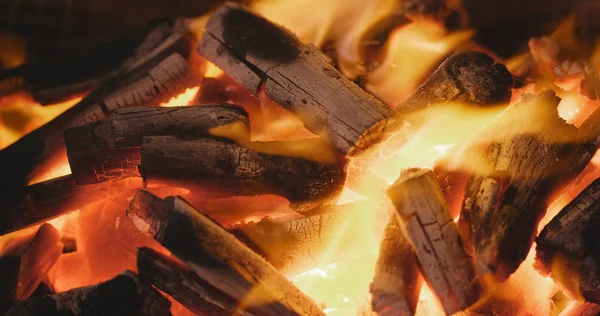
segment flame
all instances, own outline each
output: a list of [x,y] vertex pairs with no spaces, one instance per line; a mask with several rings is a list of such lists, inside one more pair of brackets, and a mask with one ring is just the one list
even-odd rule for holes
[[391,35],[384,50],[385,58],[380,66],[368,76],[368,90],[382,98],[388,104],[395,105],[411,94],[414,90],[426,77],[427,73],[433,70],[445,56],[458,46],[467,42],[475,34],[469,30],[448,34],[440,25],[424,20],[419,20],[395,30]]
[[191,105],[195,100],[201,87],[197,86],[193,87],[187,89],[179,95],[173,97],[166,102],[160,104],[161,107],[167,107],[184,106]]
[[206,69],[204,75],[205,78],[217,78],[223,75],[223,71],[211,62],[207,62],[206,67]]

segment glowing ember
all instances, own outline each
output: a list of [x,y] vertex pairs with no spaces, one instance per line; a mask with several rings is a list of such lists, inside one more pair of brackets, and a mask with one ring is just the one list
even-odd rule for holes
[[183,92],[179,95],[175,96],[168,101],[164,103],[160,104],[160,106],[165,107],[184,106],[191,105],[194,100],[195,100],[200,88],[199,86],[195,87],[189,88]]

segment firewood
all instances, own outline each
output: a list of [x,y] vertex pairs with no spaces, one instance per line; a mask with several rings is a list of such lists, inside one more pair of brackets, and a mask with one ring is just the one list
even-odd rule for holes
[[411,316],[415,314],[418,298],[420,292],[422,280],[416,261],[415,255],[411,247],[409,240],[405,237],[396,214],[392,214],[385,229],[383,242],[380,245],[380,249],[374,277],[370,287],[372,307],[373,311],[382,316],[402,315]]
[[140,171],[147,186],[174,186],[203,191],[215,191],[233,195],[275,194],[287,198],[296,210],[306,212],[324,204],[334,204],[343,187],[345,179],[345,163],[325,164],[302,158],[268,154],[262,153],[230,141],[212,138],[182,139],[170,136],[143,137]]
[[600,224],[600,179],[597,179],[584,190],[572,201],[560,211],[542,231],[536,239],[537,246],[536,251],[536,268],[544,274],[549,275],[555,269],[564,274],[572,275],[574,277],[568,278],[553,276],[557,282],[561,283],[567,289],[576,294],[580,294],[588,301],[600,304],[600,297],[597,292],[600,281],[600,258],[598,254],[600,247],[600,232],[597,228]]
[[4,190],[28,184],[29,180],[34,177],[39,168],[44,168],[44,162],[53,157],[60,154],[60,150],[64,145],[63,132],[66,128],[89,123],[106,118],[111,111],[120,108],[134,106],[155,105],[170,98],[175,94],[183,92],[193,77],[192,71],[188,66],[185,58],[190,55],[191,40],[179,34],[173,34],[142,56],[123,66],[115,75],[105,77],[98,87],[77,104],[46,124],[26,135],[8,147],[0,151],[0,172],[3,176],[3,180],[0,186]]
[[[205,281],[193,271],[184,264],[173,259],[152,249],[143,247],[138,249],[137,256],[137,266],[140,276],[151,283],[159,289],[172,297],[191,311],[200,315],[214,316],[221,315],[233,315],[238,306],[237,302],[222,292]],[[245,311],[238,311],[242,315],[252,315]]]
[[298,116],[304,123],[307,129],[329,141],[341,154],[354,155],[364,150],[371,144],[377,142],[382,135],[382,131],[393,110],[354,84],[334,68],[330,60],[314,47],[300,42],[297,37],[287,30],[235,4],[229,3],[219,8],[210,18],[197,50],[200,54],[221,68],[225,73],[256,95],[262,88],[270,98]]
[[219,126],[237,123],[241,133],[248,137],[249,123],[248,115],[243,109],[229,105],[207,106],[171,107],[173,108],[138,107],[119,109],[112,114],[110,119],[68,129],[65,132],[65,142],[71,170],[78,184],[89,184],[102,182],[108,180],[116,180],[131,176],[140,176],[137,167],[140,163],[140,150],[143,136],[174,135],[191,137],[204,136],[209,136],[209,129]]
[[461,234],[469,252],[473,253],[479,273],[492,273],[498,281],[504,280],[517,269],[528,253],[535,236],[537,225],[545,212],[548,194],[560,183],[575,176],[571,168],[577,158],[570,154],[581,146],[577,142],[577,129],[563,121],[555,110],[559,100],[552,92],[546,92],[537,97],[526,95],[522,102],[507,111],[505,115],[530,107],[538,110],[539,120],[534,124],[542,124],[544,132],[527,133],[519,131],[532,123],[528,120],[518,123],[523,125],[512,126],[510,130],[494,125],[490,127],[497,134],[499,141],[490,143],[485,150],[485,159],[489,169],[470,178],[466,186],[459,224]]
[[[236,225],[228,230],[252,249],[263,256],[273,266],[286,275],[292,275],[303,272],[318,265],[325,265],[345,259],[347,255],[344,245],[348,244],[357,245],[346,237],[346,233],[355,232],[361,224],[359,212],[374,212],[367,203],[355,202],[333,207],[324,212],[299,218],[283,220],[266,217],[255,223],[247,223]],[[335,252],[328,248],[335,238],[341,238],[340,247],[336,247]],[[353,248],[352,255],[359,255]]]
[[456,101],[474,105],[495,105],[509,102],[511,97],[511,89],[513,85],[512,75],[503,64],[497,63],[488,55],[482,52],[466,51],[459,51],[447,58],[423,84],[409,97],[398,105],[397,110],[400,114],[421,109],[435,103],[447,101]]
[[116,182],[109,182],[84,186],[77,185],[74,177],[68,175],[29,186],[16,194],[12,192],[0,195],[3,202],[3,211],[0,215],[0,235],[4,234],[47,221],[60,215],[75,211],[98,202],[113,198],[122,193],[142,187],[142,181],[138,179],[127,179]]
[[398,179],[388,190],[388,194],[396,208],[403,232],[412,245],[426,281],[440,301],[447,315],[453,314],[467,308],[478,300],[482,287],[474,272],[471,262],[463,247],[457,228],[450,215],[442,193],[431,170],[421,169],[409,169],[404,171]]
[[151,234],[160,243],[205,281],[223,292],[239,303],[240,310],[248,306],[255,308],[268,308],[270,315],[292,314],[297,315],[324,315],[315,302],[300,291],[271,265],[262,258],[209,218],[203,215],[180,197],[169,197],[163,200],[143,190],[139,190],[126,212],[140,230]]
[[48,271],[58,259],[62,252],[63,246],[60,242],[60,234],[51,224],[45,224],[40,227],[35,235],[30,239],[17,245],[12,245],[8,250],[4,252],[0,258],[0,313],[5,313],[13,303],[23,300],[28,299],[40,284]]
[[97,315],[101,316],[116,315],[137,315],[152,316],[171,315],[170,309],[171,303],[150,285],[141,280],[134,272],[126,271],[114,278],[96,285],[72,289],[68,291],[40,298],[36,298],[21,302],[11,308],[6,316],[35,315]]

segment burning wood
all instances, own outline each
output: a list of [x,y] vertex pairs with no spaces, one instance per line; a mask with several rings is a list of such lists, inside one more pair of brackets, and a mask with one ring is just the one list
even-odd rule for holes
[[402,229],[412,245],[426,281],[440,300],[447,315],[462,311],[477,301],[481,292],[481,285],[476,276],[468,256],[464,249],[457,229],[450,215],[442,193],[431,171],[423,169],[409,169],[404,171],[395,183],[388,189],[388,194],[396,208],[399,216]]
[[185,263],[193,271],[207,283],[220,290],[240,304],[240,309],[253,308],[269,308],[272,314],[323,315],[319,307],[267,262],[210,219],[203,215],[184,200],[178,197],[169,197],[163,200],[145,191],[140,190],[133,199],[127,212],[139,229],[153,235],[155,239]]
[[33,315],[60,315],[64,314],[77,315],[137,315],[152,316],[171,315],[170,309],[171,303],[150,285],[141,280],[136,274],[130,271],[126,271],[112,279],[97,285],[77,288],[61,293],[21,302],[11,308],[6,316]]
[[[543,132],[530,133],[515,131],[515,126],[505,137],[501,135],[502,126],[492,127],[503,140],[489,144],[485,150],[486,162],[491,170],[485,174],[479,174],[472,177],[467,184],[459,224],[459,229],[468,249],[474,252],[479,273],[491,273],[501,281],[514,272],[525,258],[533,242],[538,222],[546,211],[545,203],[549,193],[561,181],[575,176],[572,168],[578,158],[571,155],[572,151],[578,149],[581,145],[570,143],[576,141],[577,129],[560,119],[555,110],[559,100],[552,92],[546,92],[537,97],[526,96],[523,101],[505,114],[527,107],[540,109],[538,123],[544,125]],[[524,121],[520,128],[533,125],[530,121]]]
[[143,137],[140,171],[147,186],[176,186],[190,189],[215,191],[232,195],[276,194],[287,198],[291,203],[293,208],[299,211],[308,211],[326,204],[331,204],[336,200],[343,187],[345,179],[345,163],[324,164],[302,158],[274,155],[258,152],[233,142],[211,138],[190,139],[180,139],[170,136]]
[[82,186],[77,185],[73,176],[69,175],[25,187],[20,193],[10,192],[1,195],[4,202],[4,209],[0,223],[0,235],[8,233],[47,221],[60,215],[81,209],[94,203],[113,198],[129,190],[134,190],[142,186],[142,181],[138,179],[126,179],[121,181]]
[[457,101],[475,105],[492,105],[506,103],[510,100],[513,81],[511,74],[503,64],[497,63],[488,55],[484,53],[471,51],[460,51],[447,58],[425,82],[407,99],[398,106],[397,111],[401,113],[409,112],[421,109],[435,103],[447,101]]
[[298,115],[308,129],[330,141],[341,154],[355,155],[380,139],[384,127],[393,110],[357,86],[334,68],[330,60],[314,47],[302,44],[295,35],[283,28],[234,4],[229,3],[223,6],[212,15],[206,26],[206,30],[197,49],[200,54],[217,65],[227,74],[256,95],[262,88],[270,98],[292,112]]
[[11,305],[19,301],[29,298],[41,282],[48,271],[58,259],[62,252],[63,246],[60,242],[60,234],[51,224],[43,224],[31,239],[16,245],[12,245],[9,249],[5,250],[0,257],[0,313],[5,313]]
[[176,260],[149,248],[139,248],[137,255],[137,265],[140,276],[147,280],[161,290],[168,294],[191,311],[201,315],[231,315],[235,314],[248,315],[253,315],[246,311],[237,311],[238,303],[218,289],[205,281],[198,275],[184,264]]
[[96,89],[86,96],[83,100],[48,123],[28,134],[0,152],[0,172],[5,177],[0,188],[9,189],[21,185],[26,185],[39,167],[51,157],[60,154],[60,150],[64,144],[63,133],[65,128],[93,122],[104,118],[113,110],[124,107],[148,105],[167,100],[175,94],[184,90],[192,79],[193,74],[185,59],[190,53],[190,40],[179,34],[173,34],[149,51],[143,56],[125,65],[116,73],[106,78]]
[[229,105],[220,105],[210,106],[197,106],[166,108],[143,107],[128,108],[117,110],[112,114],[110,119],[72,128],[65,131],[65,142],[71,170],[78,184],[86,184],[97,183],[109,180],[117,180],[127,177],[139,177],[140,151],[143,136],[176,135],[187,137],[209,136],[209,130],[216,127],[236,123],[236,127],[231,126],[247,137],[249,126],[248,115],[243,109]]
[[598,228],[600,224],[600,178],[591,184],[559,213],[542,231],[536,240],[537,245],[536,252],[536,268],[546,275],[550,274],[569,291],[577,296],[581,295],[586,301],[600,303],[600,295],[598,291],[600,284],[600,232]]
[[370,291],[372,295],[372,310],[379,315],[383,316],[387,315],[391,316],[395,315],[410,316],[415,314],[417,303],[422,281],[413,250],[409,241],[404,235],[400,226],[399,220],[397,214],[392,214],[384,232],[384,238],[380,246],[380,250],[376,268],[375,275],[370,287]]

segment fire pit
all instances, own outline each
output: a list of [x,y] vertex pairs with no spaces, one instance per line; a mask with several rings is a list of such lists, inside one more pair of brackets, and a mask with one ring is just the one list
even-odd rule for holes
[[0,71],[0,198],[0,314],[13,315],[454,315],[597,315],[600,310],[600,171],[596,154],[600,137],[600,63],[595,20],[589,17],[600,9],[593,1],[492,2],[485,6],[478,1],[380,1],[367,2],[264,1],[216,4],[214,10],[200,17],[163,19],[71,60],[13,65],[20,49],[0,53],[5,69]]

